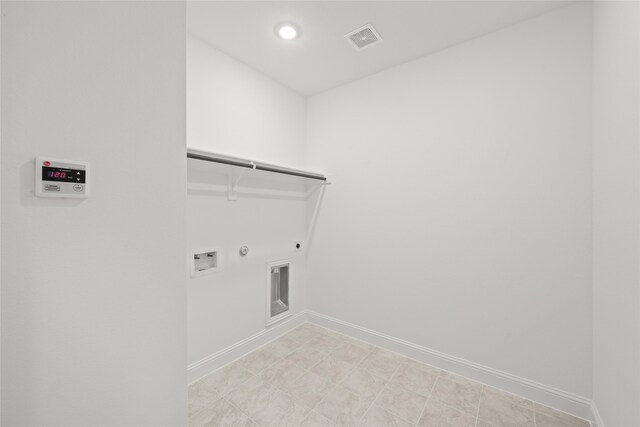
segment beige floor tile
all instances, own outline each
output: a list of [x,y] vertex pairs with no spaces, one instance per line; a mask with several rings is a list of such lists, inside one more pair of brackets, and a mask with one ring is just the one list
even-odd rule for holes
[[366,370],[360,367],[356,367],[344,380],[341,384],[346,389],[368,401],[372,402],[383,389],[386,384],[385,380]]
[[343,337],[347,337],[346,335],[332,330],[330,329],[324,328],[320,327],[322,328],[319,331],[320,333],[324,335],[338,338]]
[[311,368],[310,370],[315,373],[335,384],[340,382],[354,369],[354,365],[345,362],[334,357],[330,353],[330,355]]
[[285,337],[303,343],[307,342],[313,338],[321,334],[317,331],[312,328],[300,326],[283,336]]
[[403,363],[408,361],[412,359],[410,359],[405,357],[397,353],[378,347],[373,346],[372,353],[378,354],[383,356],[397,360],[399,363]]
[[478,419],[497,427],[535,427],[533,410],[529,408],[524,407],[507,403],[493,404],[487,404],[481,403],[478,415]]
[[301,344],[301,343],[285,336],[283,336],[265,345],[263,348],[278,357],[283,358],[294,352]]
[[386,380],[390,379],[392,375],[400,365],[400,359],[396,358],[393,353],[371,352],[361,363],[359,366]]
[[516,405],[522,406],[533,409],[534,405],[532,401],[523,397],[516,395],[485,385],[483,388],[482,397],[483,401],[485,399],[491,398],[506,402],[512,403]]
[[414,361],[410,361],[402,364],[393,375],[391,382],[402,384],[406,388],[425,396],[429,395],[439,375],[440,371],[434,368],[419,363]]
[[232,364],[224,367],[189,387],[189,425],[195,427],[203,426],[324,427],[363,426],[367,427],[408,426],[468,427],[590,427],[588,422],[537,403],[435,368],[310,323],[306,323]]
[[367,412],[361,422],[361,426],[366,427],[412,427],[413,424],[401,419],[384,409],[374,405]]
[[383,408],[405,420],[414,424],[418,421],[427,400],[427,397],[410,390],[396,383],[388,383],[382,392],[375,401],[374,404]]
[[303,329],[307,329],[313,332],[324,334],[328,334],[329,330],[325,328],[310,322],[306,322],[299,326],[299,328]]
[[349,337],[345,336],[343,340],[344,342],[358,347],[368,351],[369,352],[373,351],[377,348],[376,347],[363,341]]
[[306,369],[309,369],[326,357],[330,353],[330,349],[324,349],[309,343],[303,344],[291,354],[285,358],[295,363]]
[[254,374],[258,374],[265,369],[273,365],[281,359],[276,356],[266,349],[265,348],[261,348],[253,352],[240,359],[236,362],[241,366]]
[[434,374],[438,374],[442,371],[440,369],[430,365],[411,359],[406,358],[405,364],[421,371]]
[[231,391],[226,398],[243,412],[251,417],[258,413],[272,411],[274,406],[277,407],[281,398],[283,392],[262,378],[254,376]]
[[335,424],[340,427],[351,426],[356,426],[364,415],[370,405],[367,401],[352,393],[343,387],[337,386],[319,403],[315,410]]
[[188,402],[189,416],[198,412],[215,402],[220,398],[219,394],[212,388],[203,381],[199,381],[189,386],[188,391]]
[[482,390],[482,384],[470,380],[447,372],[443,371],[438,378],[435,385],[431,397],[441,402],[456,409],[473,415],[477,414],[479,404]]
[[293,384],[285,389],[289,394],[298,398],[311,408],[315,407],[321,399],[325,397],[328,392],[335,386],[325,379],[312,372],[308,372],[300,378]]
[[266,409],[257,412],[252,415],[252,419],[261,426],[268,427],[276,426],[281,427],[296,427],[300,425],[311,409],[299,400],[281,391],[277,391]]
[[222,398],[221,398],[193,416],[189,420],[189,427],[229,427],[252,426],[252,422],[248,417]]
[[361,347],[345,341],[335,348],[331,354],[331,356],[338,359],[351,364],[356,365],[361,362],[364,358],[368,356],[369,350],[365,348]]
[[493,425],[501,427],[517,426],[518,427],[534,427],[535,423],[534,421],[533,406],[531,401],[490,387],[484,386],[478,414],[478,418]]
[[303,421],[300,425],[300,427],[331,427],[336,426],[326,418],[315,411],[311,411]]
[[477,418],[473,415],[464,413],[435,400],[431,399],[427,403],[420,419],[417,425],[419,427],[474,427]]
[[573,416],[546,406],[536,403],[535,406],[535,419],[537,427],[549,427],[553,426],[558,427],[589,427],[589,423],[585,420]]
[[225,395],[234,388],[250,378],[252,374],[237,363],[233,363],[217,370],[202,380],[220,394]]
[[295,384],[298,379],[308,372],[304,369],[290,360],[283,359],[261,372],[260,376],[279,388],[285,390],[292,385]]
[[353,338],[349,336],[341,334],[337,334],[333,336],[338,339],[341,345],[353,345],[368,351],[369,352],[373,351],[376,347],[359,340]]
[[329,335],[318,334],[307,342],[310,344],[317,347],[317,348],[331,350],[335,348],[342,342],[341,338]]
[[333,346],[331,350],[332,352],[336,352],[337,350],[346,348],[350,346],[351,345],[349,339],[345,337],[340,337],[342,338],[338,338],[338,343],[334,346]]

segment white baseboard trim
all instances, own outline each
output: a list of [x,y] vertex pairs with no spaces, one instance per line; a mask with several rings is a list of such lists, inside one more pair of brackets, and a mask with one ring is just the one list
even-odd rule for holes
[[311,322],[343,334],[348,335],[366,342],[395,352],[433,366],[458,374],[511,393],[519,395],[587,420],[591,418],[593,406],[590,399],[524,378],[435,350],[409,342],[375,331],[312,311],[307,311],[307,319]]
[[312,322],[332,330],[403,355],[422,362],[535,401],[590,421],[594,427],[605,427],[595,405],[590,399],[524,378],[435,350],[312,311],[304,310],[283,321],[202,359],[188,366],[188,382],[191,384],[252,351],[285,334],[306,321]]
[[187,369],[187,373],[188,383],[191,384],[206,376],[219,368],[228,364],[250,352],[274,340],[303,323],[307,320],[307,310],[295,314],[290,317],[270,326],[259,332],[230,346],[225,348],[189,365]]
[[591,412],[591,417],[590,422],[591,420],[592,427],[605,427],[605,425],[600,415],[596,405],[595,402],[592,401],[590,408]]

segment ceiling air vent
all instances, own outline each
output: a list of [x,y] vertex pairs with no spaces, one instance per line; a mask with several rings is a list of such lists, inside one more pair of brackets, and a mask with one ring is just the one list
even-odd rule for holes
[[361,50],[367,47],[369,47],[382,41],[382,39],[379,34],[371,24],[368,24],[351,32],[345,35],[345,36],[353,45],[357,50]]

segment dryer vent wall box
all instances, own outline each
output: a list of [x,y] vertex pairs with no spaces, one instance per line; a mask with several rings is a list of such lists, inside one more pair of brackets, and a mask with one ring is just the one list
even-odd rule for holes
[[75,198],[85,198],[89,196],[89,163],[79,161],[55,159],[47,157],[37,157],[35,161],[35,196],[42,197]]
[[267,326],[272,324],[282,319],[291,315],[291,260],[287,259],[267,263]]

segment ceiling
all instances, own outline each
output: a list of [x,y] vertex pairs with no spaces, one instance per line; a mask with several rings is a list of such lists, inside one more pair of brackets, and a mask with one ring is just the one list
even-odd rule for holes
[[[397,65],[533,17],[569,3],[562,1],[481,1],[216,1],[195,1],[187,3],[188,31],[193,35],[303,95],[309,96]],[[343,36],[368,23],[374,24],[384,41],[359,52]],[[279,22],[294,22],[302,29],[301,37],[293,41],[285,41],[275,37],[274,28]]]

